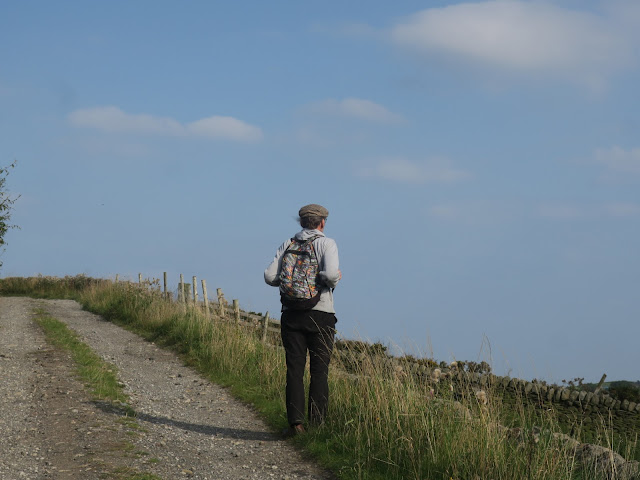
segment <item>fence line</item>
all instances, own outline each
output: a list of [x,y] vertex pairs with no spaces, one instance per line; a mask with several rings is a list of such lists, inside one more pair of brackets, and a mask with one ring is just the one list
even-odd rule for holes
[[[245,311],[240,308],[239,299],[233,299],[230,306],[221,288],[216,289],[217,302],[209,300],[206,279],[201,279],[202,296],[203,302],[198,301],[199,296],[196,276],[192,276],[192,281],[191,285],[184,283],[184,274],[180,274],[176,297],[168,291],[168,283],[167,272],[163,272],[163,288],[161,296],[167,300],[181,304],[186,308],[191,307],[201,311],[204,315],[206,321],[215,322],[217,319],[231,321],[240,326],[253,328],[262,330],[262,341],[267,343],[269,332],[280,335],[280,324],[279,320],[271,318],[268,311],[263,315]],[[159,292],[159,280],[154,280],[145,284],[142,273],[138,273],[138,286],[143,287],[158,283],[157,287]],[[120,275],[116,274],[116,284]]]

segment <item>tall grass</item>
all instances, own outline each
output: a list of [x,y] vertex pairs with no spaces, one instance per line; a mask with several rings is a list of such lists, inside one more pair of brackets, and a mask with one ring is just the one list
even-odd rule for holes
[[[533,410],[524,400],[506,405],[501,394],[490,387],[484,389],[484,397],[477,394],[477,385],[465,381],[465,376],[438,381],[408,372],[389,361],[388,357],[353,349],[334,350],[330,374],[330,406],[326,422],[293,440],[345,479],[494,479],[559,480],[581,478],[596,479],[591,471],[588,476],[573,462],[572,454],[552,436],[559,428],[554,412]],[[275,429],[286,425],[284,393],[285,371],[284,354],[277,345],[263,343],[259,332],[214,318],[207,320],[199,309],[167,301],[158,291],[126,283],[115,284],[107,281],[67,281],[53,288],[57,295],[76,299],[87,309],[135,331],[148,339],[175,349],[191,364],[215,381],[228,386],[241,398],[255,405]],[[5,279],[0,282],[0,294],[32,292],[44,296],[50,283],[42,279]]]
[[[486,404],[478,399],[475,387],[469,383],[445,382],[431,383],[403,371],[389,368],[388,363],[379,358],[367,358],[357,363],[360,367],[356,374],[344,375],[340,364],[342,359],[338,356],[332,381],[332,402],[327,424],[312,435],[309,447],[316,452],[323,442],[327,444],[326,454],[330,455],[337,450],[341,452],[346,466],[341,467],[347,478],[486,479],[512,479],[519,478],[542,479],[575,479],[574,470],[561,446],[555,443],[550,433],[556,427],[551,416],[535,419],[539,429],[549,433],[533,438],[533,418],[527,418],[522,410],[520,435],[514,436],[513,430],[505,427],[501,423],[503,406],[498,397],[488,392]],[[354,362],[348,361],[352,370]]]
[[109,280],[95,279],[84,275],[68,276],[62,278],[38,275],[40,276],[27,278],[19,277],[9,277],[0,280],[0,295],[28,296],[39,298],[54,298],[58,299],[71,298],[76,298],[79,293],[90,287],[109,283]]

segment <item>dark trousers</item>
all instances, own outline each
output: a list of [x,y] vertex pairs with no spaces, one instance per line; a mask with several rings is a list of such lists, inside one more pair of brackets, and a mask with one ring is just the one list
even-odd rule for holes
[[310,424],[319,424],[323,421],[327,411],[329,395],[328,386],[328,369],[334,341],[336,318],[334,314],[312,310],[295,311],[287,310],[282,313],[281,320],[281,334],[286,356],[287,373],[286,382],[286,396],[287,416],[290,425],[300,424],[304,422],[305,416],[305,391],[303,378],[306,366],[307,350],[310,358],[310,377],[309,396],[307,412]]

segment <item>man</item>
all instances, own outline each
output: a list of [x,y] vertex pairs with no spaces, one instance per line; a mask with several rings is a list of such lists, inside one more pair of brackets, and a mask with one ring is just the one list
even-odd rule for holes
[[265,282],[272,286],[280,286],[287,280],[283,275],[283,257],[290,255],[289,248],[298,252],[304,248],[304,242],[310,240],[310,258],[317,257],[317,279],[310,279],[316,281],[320,296],[310,301],[317,304],[311,307],[307,303],[303,308],[286,301],[285,294],[280,293],[283,303],[281,319],[281,334],[286,356],[287,373],[286,382],[286,402],[288,422],[290,426],[286,433],[292,435],[304,432],[305,408],[305,393],[303,380],[308,350],[310,359],[310,381],[307,413],[310,425],[318,425],[325,419],[328,403],[328,368],[334,341],[336,319],[333,298],[333,290],[341,278],[337,246],[335,241],[323,235],[329,211],[316,203],[302,207],[299,211],[299,220],[302,230],[279,247],[273,260],[264,273]]

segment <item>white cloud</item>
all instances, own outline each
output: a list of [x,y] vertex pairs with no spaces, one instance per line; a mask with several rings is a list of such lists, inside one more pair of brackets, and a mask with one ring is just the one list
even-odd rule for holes
[[638,174],[640,173],[640,148],[625,150],[617,145],[609,149],[598,149],[595,153],[595,161],[616,172]]
[[108,106],[77,110],[69,114],[68,118],[72,125],[80,127],[92,128],[111,133],[120,132],[175,136],[194,136],[225,139],[240,141],[253,141],[260,140],[263,135],[259,127],[253,126],[232,117],[220,116],[213,116],[190,123],[184,125],[169,117],[160,117],[144,114],[129,114],[114,106]]
[[454,182],[466,179],[470,177],[470,173],[466,171],[453,168],[449,160],[440,158],[433,158],[423,164],[413,163],[403,158],[390,158],[378,161],[374,166],[370,166],[359,169],[358,174],[364,177],[373,177],[401,183],[419,184],[430,183],[447,183]]
[[346,98],[342,100],[329,99],[311,104],[311,110],[320,113],[353,118],[381,123],[398,123],[403,121],[404,119],[401,115],[391,112],[383,106],[369,100],[356,98]]
[[391,41],[397,45],[427,55],[439,54],[477,63],[491,68],[526,73],[540,73],[564,76],[595,87],[602,83],[610,74],[634,61],[634,43],[639,43],[635,29],[623,25],[618,15],[612,15],[605,17],[584,11],[571,10],[543,2],[530,2],[519,0],[493,0],[475,3],[462,3],[441,8],[431,8],[417,13],[392,27],[390,33]]
[[81,109],[70,113],[68,117],[70,121],[74,126],[94,128],[100,130],[110,132],[126,132],[159,134],[178,135],[183,134],[184,127],[174,120],[166,117],[156,117],[144,114],[128,114],[116,107],[111,106],[86,109]]
[[208,137],[218,137],[241,141],[253,141],[260,140],[263,136],[261,129],[246,123],[233,117],[223,116],[213,116],[190,123],[186,126],[187,130],[193,134]]

